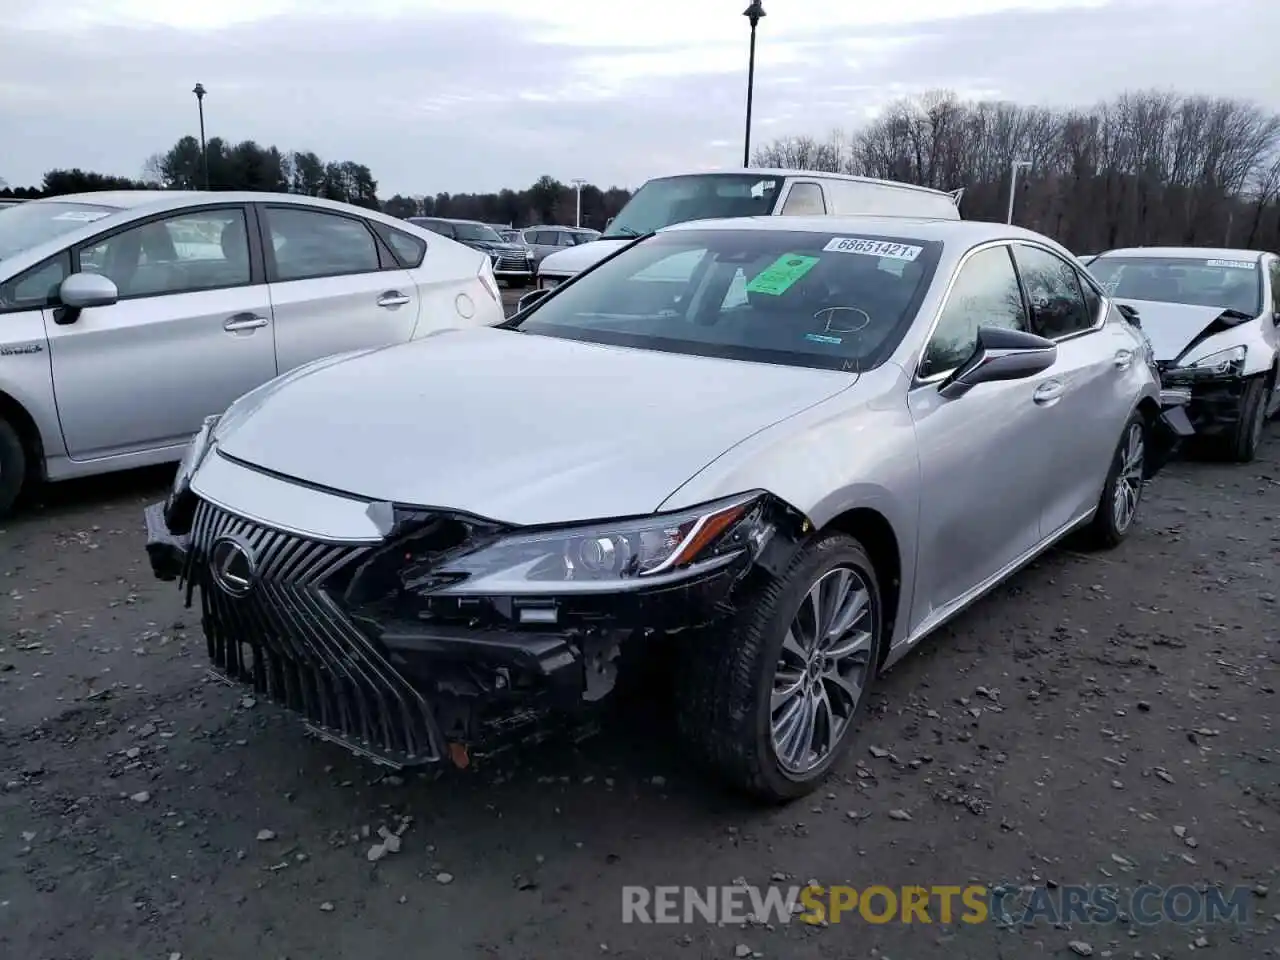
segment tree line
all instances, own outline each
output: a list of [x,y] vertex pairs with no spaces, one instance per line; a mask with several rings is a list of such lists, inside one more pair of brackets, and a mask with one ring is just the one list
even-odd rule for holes
[[[337,200],[368,208],[378,209],[377,184],[368,166],[350,161],[326,162],[312,151],[285,151],[273,145],[265,147],[251,140],[232,143],[215,136],[207,141],[208,183],[211,190],[246,190],[302,194]],[[116,189],[164,189],[193,190],[205,187],[205,167],[198,139],[186,135],[165,152],[155,154],[146,162],[141,179],[109,175],[77,168],[49,170],[39,186],[0,189],[0,197],[23,199]]]
[[858,174],[950,190],[965,187],[960,210],[966,219],[1005,221],[1013,163],[1026,161],[1016,180],[1014,222],[1051,236],[1080,254],[1131,245],[1200,245],[1280,250],[1280,116],[1245,101],[1153,91],[1130,92],[1088,109],[1052,109],[1002,102],[962,100],[947,90],[898,101],[871,124],[850,133],[835,131],[824,138],[801,136],[778,139],[756,150],[753,161],[756,165]]
[[[524,190],[505,189],[496,193],[476,193],[403,196],[397,193],[383,204],[385,212],[398,217],[429,216],[475,220],[488,223],[527,226],[537,224],[556,225],[574,225],[577,221],[578,192],[576,187],[562,182],[548,175],[544,175]],[[615,186],[605,189],[585,183],[581,189],[581,226],[603,230],[609,219],[616,215],[630,198],[631,191]]]

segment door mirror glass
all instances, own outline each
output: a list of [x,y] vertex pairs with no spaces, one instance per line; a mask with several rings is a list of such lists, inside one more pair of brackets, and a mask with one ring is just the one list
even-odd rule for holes
[[74,273],[64,279],[59,287],[59,300],[63,306],[78,309],[110,305],[118,302],[119,296],[116,284],[108,277],[95,273]]
[[1050,340],[1031,333],[1004,328],[983,326],[978,329],[976,347],[971,355],[939,388],[940,395],[949,400],[962,396],[974,387],[984,383],[1024,379],[1043,372],[1056,362],[1057,346]]

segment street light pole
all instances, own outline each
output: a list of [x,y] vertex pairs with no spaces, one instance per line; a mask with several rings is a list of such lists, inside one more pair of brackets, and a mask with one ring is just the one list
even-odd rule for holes
[[1032,162],[1023,160],[1014,160],[1011,165],[1011,176],[1008,201],[1007,224],[1012,224],[1013,218],[1015,195],[1015,188],[1019,169],[1029,169]]
[[585,179],[579,178],[575,178],[570,181],[576,188],[576,212],[575,225],[580,228],[581,226],[581,200],[582,186],[586,183]]
[[201,83],[197,83],[193,90],[198,102],[201,152],[205,191],[210,190],[209,170],[203,111],[203,101],[206,91]]
[[750,167],[750,149],[756,43],[757,27],[760,19],[766,16],[761,0],[752,0],[751,4],[742,14],[749,19],[750,26],[750,41],[749,64],[747,92],[743,167]]

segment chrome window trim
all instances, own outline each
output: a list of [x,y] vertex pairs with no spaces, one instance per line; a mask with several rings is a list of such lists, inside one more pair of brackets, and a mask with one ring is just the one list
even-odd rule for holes
[[[1082,270],[1060,254],[1041,243],[1029,240],[1015,240],[1014,243],[1036,248],[1053,256],[1060,260],[1073,271],[1082,287],[1087,283],[1100,298],[1099,308],[1096,314],[1092,325],[1082,330],[1049,339],[1056,344],[1076,339],[1100,331],[1105,325],[1110,298],[1102,291],[1086,270]],[[1026,288],[1019,273],[1019,281],[1025,293]],[[1017,263],[1015,250],[1014,257],[1015,269]]]

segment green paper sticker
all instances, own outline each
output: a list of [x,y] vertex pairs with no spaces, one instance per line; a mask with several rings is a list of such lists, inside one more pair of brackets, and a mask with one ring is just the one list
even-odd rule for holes
[[746,287],[746,292],[770,295],[780,295],[785,292],[819,263],[819,258],[791,253],[786,253],[781,256],[752,280]]

